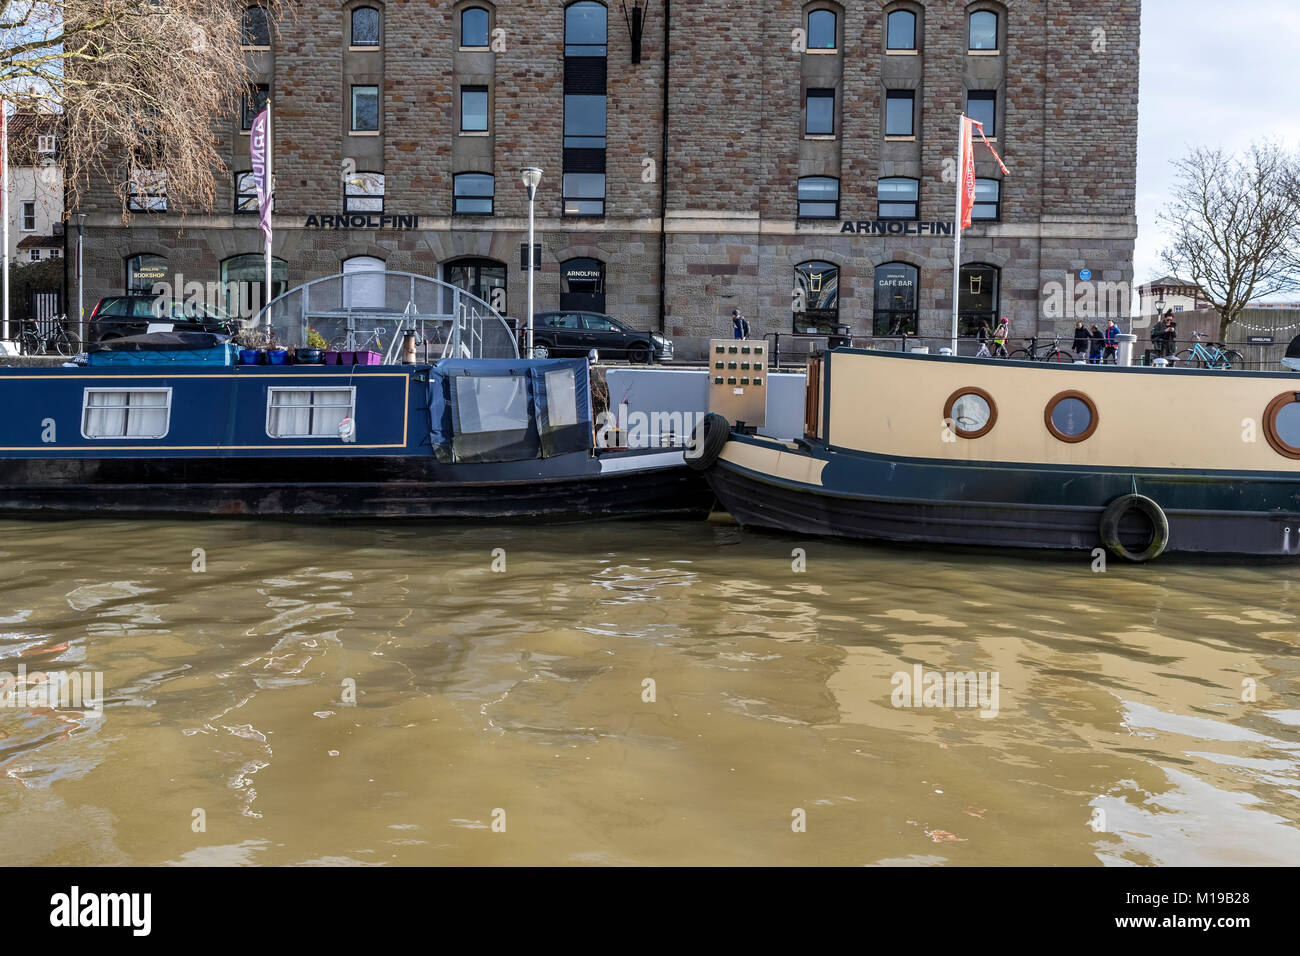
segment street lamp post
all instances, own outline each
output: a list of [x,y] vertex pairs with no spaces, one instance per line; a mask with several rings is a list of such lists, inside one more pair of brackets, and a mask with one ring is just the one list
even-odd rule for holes
[[527,167],[520,170],[522,181],[527,190],[529,203],[529,217],[528,240],[526,259],[528,276],[527,281],[527,321],[526,344],[527,358],[532,359],[534,351],[534,276],[535,266],[534,243],[534,212],[536,192],[542,177],[543,170],[536,167]]
[[78,285],[78,337],[83,344],[86,339],[84,304],[84,264],[83,251],[84,225],[87,217],[85,213],[76,213],[78,233],[77,242],[77,265],[76,269]]

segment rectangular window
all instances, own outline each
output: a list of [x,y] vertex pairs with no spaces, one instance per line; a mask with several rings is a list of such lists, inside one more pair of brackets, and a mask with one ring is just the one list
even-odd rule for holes
[[997,133],[996,122],[996,91],[968,91],[967,106],[967,113],[970,118],[982,124],[985,136],[991,139],[996,137]]
[[806,98],[805,135],[835,135],[835,94],[833,89],[808,89]]
[[564,148],[606,148],[606,95],[566,94],[564,98]]
[[40,248],[32,248],[29,252],[29,261],[36,262],[40,261]]
[[61,250],[57,248],[51,248],[49,251],[49,258],[61,258]]
[[575,216],[603,216],[605,212],[605,173],[564,173],[563,178],[564,206],[564,215]]
[[145,388],[125,389],[85,388],[83,392],[82,436],[87,439],[162,438],[168,434],[171,399],[171,388]]
[[355,387],[320,389],[283,387],[271,387],[268,394],[266,431],[270,438],[339,438],[339,425],[344,419],[354,417]]
[[461,90],[461,132],[488,132],[488,88],[484,86],[463,86]]
[[1000,217],[1000,181],[993,179],[976,179],[975,194],[975,202],[972,214],[973,220],[997,221]]
[[21,202],[21,231],[35,231],[36,227],[35,201]]
[[128,188],[128,209],[132,211],[153,212],[162,212],[167,210],[166,184],[166,172],[144,169],[132,170]]
[[838,218],[839,196],[839,180],[829,177],[804,177],[798,181],[798,218],[818,218],[831,219]]
[[356,172],[345,180],[345,212],[353,213],[384,212],[385,178],[383,173],[369,172]]
[[914,92],[892,90],[887,92],[886,101],[886,111],[885,136],[909,137],[914,135]]
[[493,215],[494,185],[494,177],[489,174],[465,173],[454,176],[454,215]]
[[241,103],[241,130],[246,131],[251,130],[254,120],[264,107],[269,96],[269,84],[255,84],[242,94]]
[[919,182],[913,179],[903,178],[887,178],[878,181],[878,219],[897,219],[914,220],[918,218],[919,204]]
[[45,154],[53,154],[56,150],[56,137],[53,135],[41,135],[37,137],[37,147],[38,153]]
[[351,130],[358,132],[376,132],[380,129],[379,87],[371,85],[356,85],[351,87]]
[[235,177],[235,213],[240,214],[258,212],[259,204],[254,175],[252,172],[236,172]]

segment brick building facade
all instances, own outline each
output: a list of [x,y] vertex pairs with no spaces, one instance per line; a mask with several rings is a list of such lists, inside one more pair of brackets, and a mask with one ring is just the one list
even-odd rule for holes
[[[856,337],[909,331],[946,337],[951,315],[954,173],[958,116],[963,109],[990,120],[1008,177],[982,148],[976,156],[981,218],[963,236],[963,325],[1009,315],[1015,336],[1073,327],[1073,302],[1050,294],[1060,284],[1073,296],[1084,280],[1132,286],[1140,0],[988,0],[836,4],[825,0],[663,0],[566,4],[558,0],[354,0],[301,6],[268,43],[254,14],[246,51],[274,107],[276,282],[291,286],[353,268],[382,266],[468,284],[513,316],[525,314],[527,199],[517,170],[534,165],[546,170],[537,201],[537,236],[543,250],[536,309],[596,307],[641,328],[662,328],[688,356],[710,335],[727,333],[731,309],[742,309],[757,334],[847,325]],[[237,114],[220,133],[231,164],[210,215],[137,210],[126,225],[109,183],[91,190],[86,206],[86,306],[159,271],[205,282],[260,277],[256,200],[247,197],[248,137]],[[645,6],[639,61],[635,63],[630,16]]]

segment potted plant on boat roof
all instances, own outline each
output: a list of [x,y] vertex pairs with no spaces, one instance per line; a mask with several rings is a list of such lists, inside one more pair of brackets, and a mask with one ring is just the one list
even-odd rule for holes
[[274,329],[267,335],[266,358],[266,363],[270,365],[288,365],[289,353],[288,349],[278,344]]
[[245,365],[256,365],[262,362],[262,353],[267,343],[267,337],[262,331],[250,328],[246,326],[238,330],[232,338],[232,342],[239,347],[239,363]]
[[314,329],[309,329],[307,334],[305,347],[295,348],[294,357],[295,364],[322,364],[325,352],[328,348],[328,344],[323,335]]

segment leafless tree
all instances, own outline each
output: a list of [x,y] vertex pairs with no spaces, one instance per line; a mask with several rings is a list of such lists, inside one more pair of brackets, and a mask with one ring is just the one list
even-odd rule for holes
[[1251,302],[1297,287],[1297,250],[1300,246],[1300,197],[1296,161],[1276,144],[1255,144],[1242,156],[1230,155],[1219,149],[1197,148],[1175,164],[1178,171],[1172,200],[1159,216],[1171,239],[1161,256],[1171,272],[1197,286],[1204,297],[1215,303],[1220,315],[1220,339],[1225,341],[1230,327]]
[[[59,114],[69,209],[77,206],[92,179],[114,183],[125,212],[132,175],[154,189],[165,189],[169,210],[210,210],[215,196],[216,174],[224,169],[216,133],[219,119],[231,116],[253,79],[241,49],[247,0],[64,0],[60,2],[0,1],[0,91],[18,110]],[[258,0],[271,30],[291,0]]]

